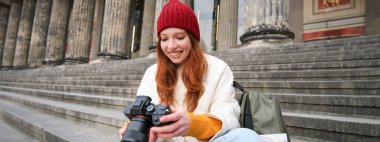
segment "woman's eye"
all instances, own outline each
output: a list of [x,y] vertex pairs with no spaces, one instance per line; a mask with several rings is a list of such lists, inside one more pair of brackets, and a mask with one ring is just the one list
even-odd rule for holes
[[161,41],[166,41],[168,39],[165,38],[161,38]]
[[177,37],[177,39],[182,40],[186,37]]

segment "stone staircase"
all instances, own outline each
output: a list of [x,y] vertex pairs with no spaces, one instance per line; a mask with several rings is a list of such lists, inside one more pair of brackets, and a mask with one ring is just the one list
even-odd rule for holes
[[[374,142],[380,141],[380,36],[371,36],[302,43],[270,48],[239,49],[227,51],[207,53],[218,57],[227,62],[233,71],[236,80],[249,91],[255,91],[275,96],[280,100],[285,122],[292,141],[296,142],[307,141],[342,141],[346,142],[355,141]],[[113,61],[94,64],[73,65],[19,70],[5,70],[0,72],[0,113],[6,121],[19,127],[41,141],[119,141],[117,130],[123,123],[125,119],[122,113],[124,107],[132,102],[143,74],[150,65],[155,63],[155,59],[132,59],[134,60]]]

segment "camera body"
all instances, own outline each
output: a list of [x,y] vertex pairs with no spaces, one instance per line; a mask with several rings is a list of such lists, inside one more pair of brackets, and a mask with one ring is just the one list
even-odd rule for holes
[[121,142],[145,142],[148,140],[149,132],[150,127],[155,126],[160,126],[168,124],[166,123],[162,124],[159,119],[163,116],[171,113],[170,109],[168,106],[160,104],[154,105],[156,104],[151,103],[151,98],[147,96],[137,96],[134,102],[131,106],[128,106],[124,109],[124,113],[131,121],[127,129],[124,134],[122,139]]

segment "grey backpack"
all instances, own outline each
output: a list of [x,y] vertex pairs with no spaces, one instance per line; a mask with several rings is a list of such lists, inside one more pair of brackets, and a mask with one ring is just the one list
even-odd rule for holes
[[[233,83],[233,87],[237,88],[243,92],[239,101],[239,103],[241,110],[240,121],[241,127],[248,128],[253,130],[259,134],[270,134],[283,133],[287,133],[286,128],[282,115],[280,106],[278,101],[275,97],[268,95],[261,94],[257,92],[246,92],[242,86],[235,81]],[[290,142],[289,136],[287,134],[288,142]]]

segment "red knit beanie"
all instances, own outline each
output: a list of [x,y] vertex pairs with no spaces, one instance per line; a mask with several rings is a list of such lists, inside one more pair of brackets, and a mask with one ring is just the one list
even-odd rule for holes
[[163,8],[158,18],[157,25],[157,35],[159,36],[160,33],[165,29],[171,27],[177,27],[185,30],[189,32],[194,36],[196,37],[199,42],[200,38],[200,35],[198,22],[193,10],[188,6],[177,0],[170,0]]

